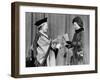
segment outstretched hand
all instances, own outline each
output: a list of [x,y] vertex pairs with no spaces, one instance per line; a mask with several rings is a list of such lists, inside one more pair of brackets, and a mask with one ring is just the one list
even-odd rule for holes
[[61,44],[60,43],[56,45],[56,48],[59,49],[61,48]]

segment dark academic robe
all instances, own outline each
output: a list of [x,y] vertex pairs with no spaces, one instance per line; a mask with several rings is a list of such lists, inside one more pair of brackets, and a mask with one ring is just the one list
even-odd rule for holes
[[82,60],[83,56],[83,38],[82,40],[83,36],[83,32],[84,30],[85,29],[81,28],[77,30],[76,30],[74,35],[73,38],[72,42],[73,52],[73,56],[71,58],[71,64],[77,64]]

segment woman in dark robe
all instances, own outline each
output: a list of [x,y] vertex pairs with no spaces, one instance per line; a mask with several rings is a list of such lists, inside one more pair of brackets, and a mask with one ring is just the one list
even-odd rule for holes
[[73,24],[74,29],[75,27],[75,31],[72,41],[68,41],[66,42],[70,45],[66,45],[66,47],[71,48],[73,48],[73,56],[72,54],[70,64],[73,65],[83,64],[83,54],[84,56],[83,47],[83,38],[82,40],[83,36],[83,32],[84,30],[83,26],[83,22],[81,18],[79,17],[75,17],[72,22]]

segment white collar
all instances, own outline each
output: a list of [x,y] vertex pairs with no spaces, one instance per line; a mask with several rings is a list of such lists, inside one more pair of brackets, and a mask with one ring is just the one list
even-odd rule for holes
[[41,30],[39,32],[41,33],[48,38],[48,35]]

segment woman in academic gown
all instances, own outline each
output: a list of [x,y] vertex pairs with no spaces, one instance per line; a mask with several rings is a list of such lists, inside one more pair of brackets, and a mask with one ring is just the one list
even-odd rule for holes
[[55,47],[52,43],[52,42],[48,36],[47,33],[48,27],[47,18],[43,18],[45,19],[42,19],[36,22],[35,25],[38,26],[38,31],[36,35],[33,43],[34,53],[33,52],[35,60],[35,65],[38,66],[55,66],[56,65],[55,58],[55,52],[54,54]]
[[74,29],[75,27],[75,31],[72,41],[68,41],[66,42],[70,45],[66,45],[66,47],[71,48],[73,48],[73,56],[71,58],[70,64],[72,65],[83,64],[83,58],[84,54],[83,47],[83,35],[84,33],[83,22],[81,18],[77,16],[77,17],[74,18],[72,22],[73,24]]

